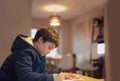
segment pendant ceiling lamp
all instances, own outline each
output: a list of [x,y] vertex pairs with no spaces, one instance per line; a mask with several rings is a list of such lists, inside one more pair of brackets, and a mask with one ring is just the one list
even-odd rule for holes
[[56,15],[51,15],[49,19],[49,22],[50,26],[60,26],[61,25],[61,21],[60,16]]
[[59,15],[56,15],[57,12],[60,12],[65,10],[67,9],[63,6],[59,5],[49,5],[44,8],[44,9],[48,11],[55,13],[49,17],[49,22],[50,26],[60,26],[61,25],[61,21],[62,21]]

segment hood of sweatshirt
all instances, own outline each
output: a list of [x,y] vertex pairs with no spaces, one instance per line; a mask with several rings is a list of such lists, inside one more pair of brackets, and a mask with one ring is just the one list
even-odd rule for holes
[[30,37],[23,35],[17,35],[17,36],[14,41],[12,45],[11,50],[13,52],[17,50],[20,50],[28,48],[34,48],[32,40]]

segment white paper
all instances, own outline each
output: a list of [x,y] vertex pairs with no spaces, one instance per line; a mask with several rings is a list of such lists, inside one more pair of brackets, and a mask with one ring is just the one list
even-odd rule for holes
[[78,80],[83,81],[85,79],[81,78],[79,79],[71,79],[70,80],[68,79],[62,81],[71,81]]

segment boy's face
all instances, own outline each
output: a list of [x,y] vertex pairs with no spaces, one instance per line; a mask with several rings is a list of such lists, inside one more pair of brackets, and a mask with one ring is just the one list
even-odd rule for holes
[[42,56],[44,56],[51,52],[55,47],[55,44],[52,43],[48,41],[45,42],[44,43],[42,38],[39,38],[37,47],[40,52]]

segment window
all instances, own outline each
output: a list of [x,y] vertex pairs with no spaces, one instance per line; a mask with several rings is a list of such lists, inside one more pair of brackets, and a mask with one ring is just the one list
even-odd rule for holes
[[50,52],[50,53],[45,56],[50,57],[52,57],[53,58],[57,56],[58,52],[57,53],[57,48],[55,48],[55,49]]
[[31,30],[31,36],[33,39],[37,31],[37,29],[33,28]]
[[98,43],[97,46],[97,54],[104,54],[105,52],[105,43]]

